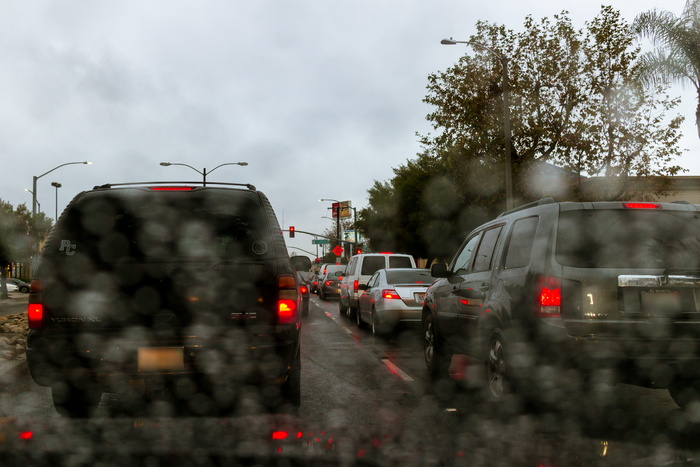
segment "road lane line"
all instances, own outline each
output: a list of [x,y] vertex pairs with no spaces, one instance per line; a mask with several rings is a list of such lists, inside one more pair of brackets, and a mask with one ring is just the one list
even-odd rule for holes
[[399,377],[406,382],[412,382],[415,380],[404,372],[398,367],[389,360],[387,359],[382,359],[382,361],[387,367],[391,373],[395,374]]

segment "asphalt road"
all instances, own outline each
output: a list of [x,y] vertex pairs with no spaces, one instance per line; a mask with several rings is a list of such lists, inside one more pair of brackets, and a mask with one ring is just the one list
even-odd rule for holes
[[[401,460],[406,465],[427,465],[461,460],[466,465],[520,464],[533,465],[570,465],[605,459],[606,465],[628,465],[634,462],[643,464],[650,459],[656,464],[671,460],[699,458],[700,453],[700,407],[683,412],[675,405],[665,390],[654,390],[622,385],[600,389],[604,399],[576,400],[558,409],[520,413],[482,403],[474,394],[434,387],[427,377],[421,354],[420,329],[410,328],[390,338],[376,337],[338,314],[337,300],[322,301],[312,295],[310,314],[304,321],[302,331],[302,406],[294,424],[306,448],[320,442],[335,455],[368,456],[380,463],[387,457]],[[105,395],[94,419],[87,422],[61,419],[53,409],[49,390],[33,384],[24,363],[0,376],[0,415],[14,419],[17,424],[61,432],[68,428],[76,432],[88,422],[91,434],[97,424],[101,430],[130,430],[145,423],[136,419],[111,419],[110,407],[118,402],[117,396]],[[193,420],[183,417],[146,425],[159,434],[167,427],[178,430],[202,423],[203,429],[232,430],[237,420]],[[353,448],[342,451],[343,441]],[[101,445],[102,441],[93,438],[89,441]],[[597,404],[605,400],[602,412]]]

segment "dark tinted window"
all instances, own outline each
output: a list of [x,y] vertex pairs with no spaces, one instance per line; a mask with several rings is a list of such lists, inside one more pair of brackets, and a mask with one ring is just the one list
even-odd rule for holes
[[490,269],[495,246],[503,226],[500,226],[495,228],[485,231],[482,237],[478,250],[477,250],[473,268],[474,272],[486,271]]
[[514,224],[510,240],[506,254],[505,263],[505,268],[512,268],[523,267],[529,265],[532,252],[532,248],[539,219],[540,218],[534,217],[517,220]]
[[468,272],[469,267],[472,257],[474,249],[477,243],[480,236],[477,234],[469,239],[455,260],[452,270],[458,274],[463,274]]
[[371,275],[378,270],[385,268],[385,256],[365,256],[362,262],[361,275]]
[[556,261],[563,265],[580,267],[643,268],[686,268],[695,269],[700,267],[700,215],[696,212],[682,212],[678,211],[617,209],[618,210],[591,210],[565,211],[560,214],[556,243]]
[[405,256],[389,256],[389,268],[409,268],[413,267],[412,263],[410,258]]
[[74,259],[87,256],[93,261],[113,262],[134,259],[179,258],[202,260],[261,258],[273,255],[273,243],[264,210],[254,193],[225,190],[216,190],[196,192],[157,192],[142,190],[116,190],[112,192],[93,192],[80,199],[69,211],[53,237],[50,253]]
[[387,270],[386,272],[387,284],[401,284],[420,283],[431,284],[434,280],[430,274],[430,270],[420,269],[414,269],[410,270]]

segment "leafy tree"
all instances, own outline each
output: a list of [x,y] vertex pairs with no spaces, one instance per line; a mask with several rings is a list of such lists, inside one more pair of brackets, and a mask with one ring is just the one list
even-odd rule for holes
[[47,235],[51,227],[51,221],[42,213],[32,218],[32,214],[28,210],[25,204],[19,205],[15,210],[11,204],[0,200],[0,298],[7,299],[6,272],[8,267],[11,263],[29,259],[34,253],[36,247]]
[[654,10],[643,13],[637,16],[633,23],[633,30],[641,36],[650,38],[657,47],[654,51],[646,53],[641,57],[645,73],[641,76],[648,82],[655,83],[659,81],[666,83],[685,83],[690,82],[695,87],[698,97],[698,104],[696,110],[696,127],[700,138],[700,0],[688,0],[680,16],[675,16],[672,12]]
[[[640,78],[640,51],[634,44],[635,35],[616,10],[603,6],[598,16],[577,31],[565,12],[538,22],[528,16],[520,33],[501,26],[478,22],[467,53],[452,68],[429,75],[425,100],[434,110],[426,116],[436,133],[420,136],[424,151],[417,158],[396,169],[390,182],[376,182],[369,191],[370,206],[362,211],[360,227],[374,248],[400,250],[428,258],[440,258],[453,253],[467,231],[503,210],[505,186],[503,70],[502,56],[507,58],[510,89],[510,108],[512,136],[511,153],[515,206],[549,195],[557,199],[618,199],[641,196],[631,191],[632,180],[653,175],[663,189],[664,177],[682,170],[672,162],[678,155],[679,126],[683,117],[665,118],[679,102],[668,97],[663,86],[645,87]],[[577,181],[583,173],[602,177],[609,182],[595,192],[583,190]]]

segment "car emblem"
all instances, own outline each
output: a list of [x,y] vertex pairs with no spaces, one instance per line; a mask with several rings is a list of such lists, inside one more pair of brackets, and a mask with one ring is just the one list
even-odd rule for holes
[[659,276],[659,280],[660,286],[664,286],[662,287],[668,286],[669,282],[669,279],[667,275],[661,275],[663,276]]

